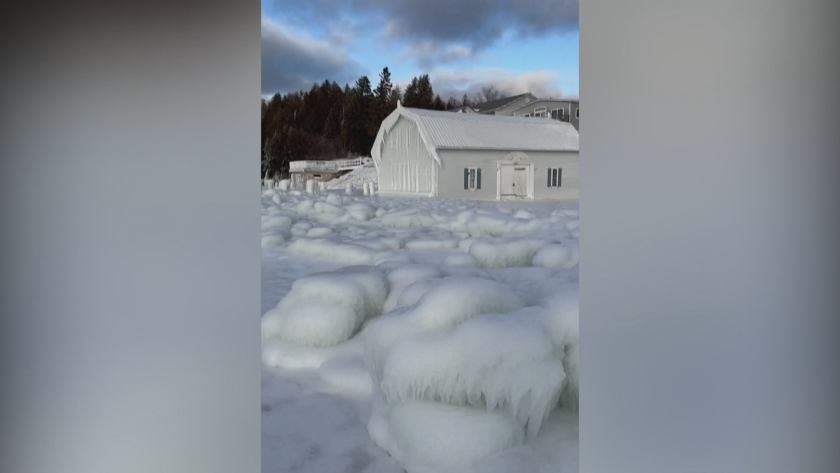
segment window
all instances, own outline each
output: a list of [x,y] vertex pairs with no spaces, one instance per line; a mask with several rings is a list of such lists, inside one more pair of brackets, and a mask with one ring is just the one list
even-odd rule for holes
[[547,171],[547,187],[552,188],[557,188],[561,187],[562,173],[562,168],[549,168]]
[[472,191],[481,189],[481,168],[464,168],[464,190],[468,190]]
[[554,119],[563,121],[565,117],[565,109],[561,108],[557,109],[553,109],[551,112],[551,118]]
[[579,108],[576,108],[575,111],[575,116],[578,120],[579,118]]
[[546,108],[544,107],[539,107],[534,110],[534,117],[543,117],[543,118],[547,117]]

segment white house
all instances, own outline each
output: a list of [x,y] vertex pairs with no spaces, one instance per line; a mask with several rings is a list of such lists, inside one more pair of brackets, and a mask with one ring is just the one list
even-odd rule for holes
[[378,186],[380,195],[396,195],[493,200],[526,199],[530,200],[577,199],[579,195],[579,134],[571,124],[548,118],[528,118],[470,113],[460,113],[404,108],[398,103],[398,108],[382,121],[371,152],[378,174]]

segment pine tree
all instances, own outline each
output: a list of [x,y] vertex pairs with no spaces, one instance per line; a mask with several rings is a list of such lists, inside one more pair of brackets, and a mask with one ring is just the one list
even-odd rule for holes
[[393,111],[397,106],[397,101],[402,101],[403,97],[402,91],[398,85],[395,85],[391,92],[389,103],[389,111]]
[[402,104],[406,107],[416,108],[420,108],[419,95],[419,81],[417,77],[414,77],[406,88],[404,94]]
[[434,109],[434,94],[428,74],[423,74],[418,81],[418,93],[417,104],[418,108],[429,109]]
[[380,80],[374,92],[374,105],[372,108],[368,132],[375,137],[379,129],[381,123],[384,119],[392,110],[390,106],[392,90],[392,85],[390,79],[390,72],[386,66],[380,74]]

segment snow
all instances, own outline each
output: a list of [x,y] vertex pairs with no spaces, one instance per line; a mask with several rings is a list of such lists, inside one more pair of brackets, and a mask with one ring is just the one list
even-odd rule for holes
[[363,167],[310,194],[276,188],[262,191],[263,310],[263,471],[444,472],[577,472],[578,348],[578,215],[576,203],[475,202],[437,199],[388,198],[364,194],[358,185],[348,194],[347,183],[365,184]]
[[362,189],[365,184],[376,183],[378,178],[376,169],[374,163],[371,161],[364,165],[353,170],[348,173],[326,182],[325,183],[327,189],[346,189],[346,186],[352,186],[353,189]]

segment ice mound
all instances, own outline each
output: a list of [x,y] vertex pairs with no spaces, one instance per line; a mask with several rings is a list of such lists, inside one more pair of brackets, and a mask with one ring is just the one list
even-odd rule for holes
[[536,218],[536,216],[533,212],[529,210],[524,208],[520,208],[512,215],[514,218],[523,219],[532,219]]
[[391,213],[384,213],[380,218],[381,225],[385,227],[431,227],[436,223],[435,219],[427,213],[423,212],[419,209],[407,209],[409,210],[398,211]]
[[328,360],[353,357],[361,358],[362,348],[361,340],[353,338],[347,342],[330,347],[311,347],[292,344],[276,339],[269,339],[264,341],[262,349],[262,362],[268,366],[295,370],[308,369],[317,369]]
[[438,285],[439,281],[431,279],[421,279],[410,284],[404,289],[400,293],[396,300],[396,302],[391,309],[416,305],[422,296]]
[[474,316],[487,313],[510,312],[522,307],[523,303],[511,289],[492,280],[478,277],[463,277],[455,276],[440,279],[434,287],[420,298],[413,312],[414,317],[422,327],[432,329],[452,327]]
[[532,265],[551,268],[563,268],[568,269],[574,266],[577,262],[578,257],[577,250],[558,244],[551,244],[543,247],[535,254],[532,261]]
[[333,193],[329,193],[326,198],[325,200],[327,204],[330,204],[336,206],[340,206],[343,204],[343,200],[341,196],[339,194]]
[[325,227],[314,227],[307,231],[308,232],[304,235],[308,238],[321,238],[328,237],[332,232],[331,228]]
[[318,201],[319,202],[315,202],[313,207],[315,212],[325,214],[336,216],[340,216],[344,214],[345,210],[341,206],[337,205],[331,203]]
[[297,222],[289,229],[290,235],[294,238],[299,238],[306,235],[310,229],[311,229],[315,226],[309,222]]
[[458,248],[459,240],[453,239],[417,239],[405,243],[405,248],[411,250],[423,250],[446,249]]
[[380,387],[388,404],[421,400],[463,405],[467,404],[492,410],[505,410],[526,429],[530,438],[534,437],[558,400],[565,375],[561,361],[554,356],[554,345],[537,319],[511,314],[477,316],[457,326],[453,331],[416,336],[402,341],[391,348],[384,363]]
[[[396,341],[411,335],[451,328],[475,316],[483,314],[511,312],[522,308],[524,304],[511,289],[493,280],[476,277],[459,277],[455,276],[431,281],[420,281],[409,286],[400,297],[399,307],[404,307],[403,311],[390,313],[371,323],[364,331],[364,351],[365,361],[376,384],[382,380],[382,368],[385,364],[388,351]],[[412,288],[423,284],[428,286],[414,305],[403,305],[402,300]]]
[[276,307],[265,314],[262,319],[262,340],[278,340],[297,345],[323,347],[335,345],[349,339],[366,319],[380,314],[387,294],[387,281],[381,272],[372,268],[348,268],[328,273],[318,273],[296,280],[287,296],[280,301]]
[[345,206],[349,220],[360,221],[367,221],[373,219],[376,215],[376,210],[370,205],[362,203],[356,203]]
[[289,229],[292,225],[292,220],[289,216],[283,215],[274,215],[270,216],[262,216],[262,230],[283,229]]
[[504,242],[482,241],[474,241],[469,247],[469,253],[479,262],[479,266],[485,269],[497,269],[515,267],[531,266],[534,257],[548,242],[540,240],[533,240],[521,239]]
[[522,444],[523,440],[522,428],[509,417],[499,413],[476,408],[421,402],[394,405],[388,416],[380,418],[372,418],[368,428],[372,438],[376,444],[390,453],[410,473],[436,473],[449,468],[465,467],[493,453]]
[[470,220],[466,222],[466,228],[472,237],[480,237],[487,236],[498,237],[510,233],[524,233],[533,232],[539,229],[542,223],[539,219],[523,219],[496,214],[485,214],[477,212]]
[[562,358],[564,369],[567,375],[561,395],[560,402],[563,407],[576,412],[578,408],[579,390],[579,309],[578,288],[577,284],[569,284],[560,289],[544,303],[548,316],[546,324],[555,347],[555,352]]
[[305,238],[301,238],[290,244],[288,248],[293,254],[337,261],[352,264],[372,264],[377,251],[354,244],[340,243],[332,240],[319,238],[315,239]]
[[285,241],[284,237],[280,234],[270,234],[262,236],[261,241],[261,246],[264,247],[278,246],[282,245]]
[[443,272],[436,266],[421,264],[409,264],[399,266],[388,273],[387,278],[390,289],[388,296],[383,307],[383,312],[387,312],[396,307],[401,295],[406,288],[414,283],[423,280],[430,280],[440,278],[444,276]]

